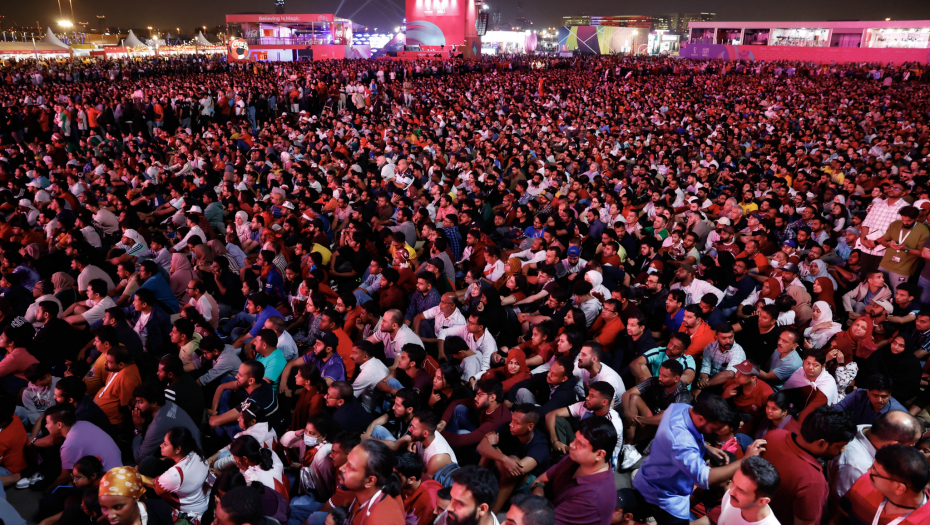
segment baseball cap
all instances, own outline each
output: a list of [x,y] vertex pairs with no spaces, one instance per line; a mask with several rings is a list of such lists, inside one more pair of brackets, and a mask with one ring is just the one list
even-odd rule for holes
[[797,248],[797,244],[795,240],[791,239],[788,239],[783,242],[783,245],[792,247],[793,248]]
[[748,360],[745,360],[735,367],[736,370],[745,374],[751,375],[758,376],[760,372],[758,368],[754,364]]
[[435,267],[441,271],[444,271],[444,262],[441,258],[435,257],[428,260],[427,263]]
[[722,217],[716,221],[718,225],[723,225],[727,226],[731,225],[731,222],[729,218],[725,217]]
[[286,201],[283,205],[283,207],[288,209],[293,210],[295,209],[294,204],[289,201]]
[[580,256],[581,251],[579,246],[572,246],[568,248],[567,255],[570,257],[576,257]]
[[334,349],[338,347],[339,340],[337,336],[331,331],[325,331],[317,338],[322,341],[326,347],[330,347]]
[[845,230],[846,233],[849,233],[857,236],[861,235],[861,231],[853,227],[850,227]]
[[615,508],[622,508],[627,512],[634,512],[638,505],[636,495],[634,490],[630,488],[622,488],[617,490],[617,499]]
[[799,273],[799,269],[796,263],[787,263],[782,269],[782,271],[785,271],[797,274]]
[[201,213],[202,215],[203,211],[202,208],[199,206],[192,206],[189,211],[191,212],[189,213]]

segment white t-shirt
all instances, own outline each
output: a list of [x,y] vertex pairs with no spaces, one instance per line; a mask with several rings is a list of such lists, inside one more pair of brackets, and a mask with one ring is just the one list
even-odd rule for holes
[[434,332],[438,340],[445,340],[448,330],[458,326],[464,326],[466,321],[462,313],[456,308],[450,317],[446,317],[441,310],[439,305],[436,306],[422,312],[425,320],[434,319]]
[[724,495],[721,502],[721,512],[717,522],[720,525],[781,525],[770,508],[770,513],[767,518],[756,522],[750,522],[745,520],[741,514],[741,510],[731,505],[730,499],[729,489]]
[[442,433],[435,433],[435,438],[429,447],[424,448],[422,442],[416,442],[416,451],[422,458],[425,468],[428,468],[429,460],[433,457],[440,454],[449,454],[452,462],[457,464],[457,459],[454,452],[451,447],[441,434]]
[[103,318],[107,309],[117,306],[111,297],[105,296],[98,302],[96,303],[89,299],[85,301],[85,305],[90,308],[82,314],[82,315],[87,324],[91,325],[103,319]]

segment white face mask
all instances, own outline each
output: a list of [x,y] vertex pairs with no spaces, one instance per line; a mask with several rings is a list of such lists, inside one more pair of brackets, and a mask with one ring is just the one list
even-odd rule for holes
[[317,445],[319,441],[317,437],[312,437],[305,435],[303,437],[304,442],[306,446],[312,447]]
[[774,267],[772,268],[777,268],[780,266],[780,262],[776,260],[772,260],[770,264]]

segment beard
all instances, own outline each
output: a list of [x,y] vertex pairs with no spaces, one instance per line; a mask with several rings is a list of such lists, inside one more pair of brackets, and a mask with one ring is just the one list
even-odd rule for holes
[[470,515],[464,516],[458,516],[450,510],[447,510],[447,517],[446,521],[448,525],[478,525],[480,520],[477,508]]

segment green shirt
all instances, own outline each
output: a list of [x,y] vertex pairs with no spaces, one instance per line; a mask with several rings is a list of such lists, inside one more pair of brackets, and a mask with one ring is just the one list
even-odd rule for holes
[[275,349],[272,353],[267,356],[263,356],[256,352],[255,356],[255,360],[264,365],[265,369],[264,377],[270,380],[273,388],[277,389],[283,371],[286,364],[286,359],[280,349]]
[[[882,239],[896,244],[901,243],[911,250],[921,251],[925,242],[930,236],[930,231],[924,224],[916,223],[910,231],[902,230],[902,220],[896,220],[890,224]],[[915,274],[918,262],[922,259],[919,253],[915,254],[898,251],[888,246],[883,256],[880,267],[890,272],[901,275],[910,276]]]
[[[665,361],[669,360],[665,353],[666,347],[658,347],[647,351],[642,355],[646,358],[647,365],[653,377],[658,377],[661,366]],[[689,369],[696,371],[696,364],[692,355],[683,354],[676,359],[683,367],[685,371]]]

